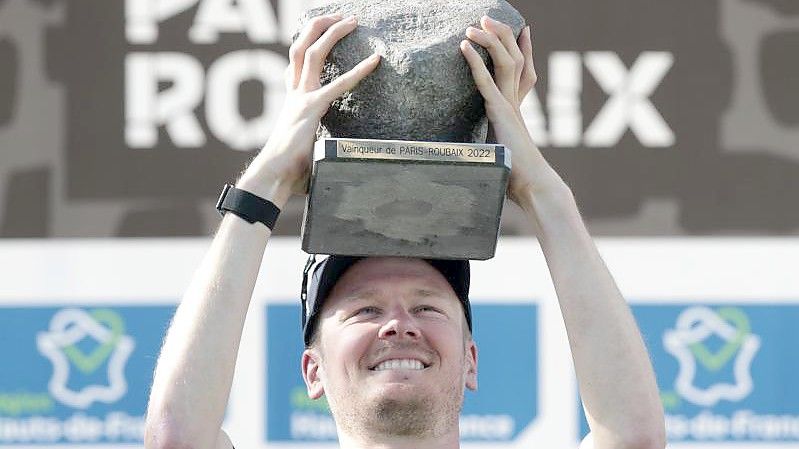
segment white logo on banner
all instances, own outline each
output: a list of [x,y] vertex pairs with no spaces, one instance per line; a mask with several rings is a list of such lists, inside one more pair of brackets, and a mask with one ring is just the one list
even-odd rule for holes
[[[132,338],[122,334],[123,325],[120,316],[109,310],[95,310],[91,314],[79,309],[63,309],[54,315],[50,323],[49,332],[42,332],[37,335],[37,345],[39,352],[52,362],[54,371],[48,386],[52,396],[64,404],[75,408],[86,409],[94,402],[111,403],[120,399],[127,391],[127,384],[124,374],[125,365],[134,348],[135,344]],[[85,374],[92,374],[107,362],[107,385],[87,385],[79,391],[74,391],[67,386],[72,366]],[[86,337],[96,340],[98,346],[88,355],[76,346]]]
[[[751,393],[753,386],[751,371],[751,363],[760,345],[760,338],[749,332],[747,317],[736,320],[736,314],[742,314],[736,309],[728,309],[717,312],[705,307],[690,307],[680,314],[675,325],[675,329],[666,331],[663,337],[664,348],[679,361],[679,372],[675,382],[675,391],[685,399],[697,405],[709,407],[715,405],[719,400],[739,401]],[[717,383],[704,388],[696,387],[695,382],[697,367],[697,360],[716,369],[734,354],[733,369],[735,383]],[[715,354],[709,353],[703,342],[711,336],[717,336],[727,343]],[[732,318],[732,324],[727,318]]]

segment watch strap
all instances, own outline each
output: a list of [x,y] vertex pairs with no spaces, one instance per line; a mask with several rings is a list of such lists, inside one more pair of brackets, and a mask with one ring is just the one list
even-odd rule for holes
[[216,209],[223,215],[227,212],[231,212],[250,223],[261,222],[271,230],[273,229],[281,210],[272,202],[256,195],[236,187],[230,184],[225,184],[216,205]]

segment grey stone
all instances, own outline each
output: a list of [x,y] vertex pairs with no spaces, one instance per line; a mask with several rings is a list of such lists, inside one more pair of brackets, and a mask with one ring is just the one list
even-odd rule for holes
[[[330,55],[324,69],[322,83],[327,84],[376,51],[383,57],[380,67],[357,87],[334,103],[322,122],[321,136],[380,139],[463,142],[484,142],[486,125],[484,103],[459,47],[468,26],[480,27],[480,19],[484,14],[510,25],[518,36],[525,24],[523,17],[505,0],[470,0],[460,1],[438,0],[336,0],[307,11],[300,21],[300,30],[312,17],[332,13],[357,16],[360,25],[356,30],[337,44]],[[475,44],[489,68],[494,69],[487,52]]]

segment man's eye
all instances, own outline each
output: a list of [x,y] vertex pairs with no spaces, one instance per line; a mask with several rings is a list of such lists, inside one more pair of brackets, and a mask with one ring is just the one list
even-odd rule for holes
[[422,312],[428,312],[441,313],[440,309],[437,308],[432,306],[427,305],[424,305],[417,307],[417,311]]
[[353,316],[370,315],[376,314],[379,313],[379,309],[376,307],[370,306],[366,306],[368,307],[363,307],[356,310]]

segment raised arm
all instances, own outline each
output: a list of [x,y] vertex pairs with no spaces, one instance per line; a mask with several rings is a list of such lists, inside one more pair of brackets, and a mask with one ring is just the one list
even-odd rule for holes
[[525,29],[517,40],[510,28],[503,24],[483,18],[482,29],[471,28],[466,34],[470,40],[488,49],[494,63],[495,73],[493,78],[469,41],[462,42],[462,49],[486,103],[487,114],[497,140],[512,150],[513,165],[508,194],[538,227],[541,245],[549,267],[566,327],[581,395],[591,430],[591,437],[584,446],[597,448],[663,448],[665,444],[665,428],[662,408],[651,363],[632,314],[588,233],[569,188],[545,160],[531,139],[520,112],[520,104],[536,82],[529,27]]
[[[231,443],[221,426],[232,382],[236,358],[245,319],[267,241],[272,232],[260,223],[251,224],[229,212],[222,221],[209,250],[183,298],[170,326],[158,361],[148,407],[144,442],[148,449],[201,448],[231,448]],[[321,118],[335,99],[354,87],[377,67],[380,59],[374,55],[323,88],[320,84],[320,76],[326,57],[337,42],[356,28],[357,20],[328,15],[312,19],[291,49],[289,65],[286,74],[287,100],[274,133],[238,182],[237,187],[267,199],[282,209],[292,193],[304,192],[315,135]]]

